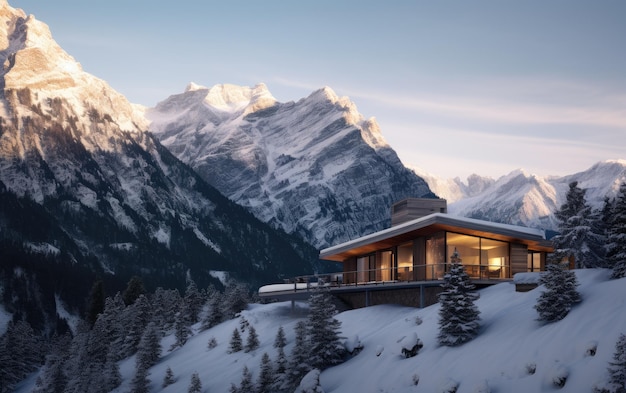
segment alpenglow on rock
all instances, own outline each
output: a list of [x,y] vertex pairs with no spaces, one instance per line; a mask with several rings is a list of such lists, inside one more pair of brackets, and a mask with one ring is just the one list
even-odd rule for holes
[[43,299],[53,299],[59,292],[71,306],[81,307],[95,277],[101,278],[112,288],[119,287],[133,275],[140,275],[148,286],[183,287],[188,271],[199,285],[207,285],[213,271],[226,271],[235,277],[255,285],[287,276],[308,273],[315,270],[317,252],[300,239],[272,228],[220,193],[177,159],[149,133],[143,113],[103,81],[83,71],[80,65],[55,42],[45,24],[0,0],[0,125],[0,288],[4,289],[4,299],[16,298],[6,280],[21,280],[40,287],[28,289]]
[[206,180],[231,199],[252,211],[258,218],[290,233],[298,233],[319,249],[383,229],[390,224],[390,205],[403,198],[434,196],[422,178],[404,167],[394,151],[385,141],[375,120],[363,118],[347,97],[340,98],[327,86],[296,102],[278,103],[262,83],[252,88],[229,85],[219,85],[209,88],[191,84],[183,93],[171,96],[147,112],[151,131],[180,159],[191,166]]

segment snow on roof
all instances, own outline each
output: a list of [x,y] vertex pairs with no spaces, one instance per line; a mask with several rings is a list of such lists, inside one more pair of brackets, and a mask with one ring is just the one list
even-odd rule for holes
[[378,241],[432,225],[437,224],[441,224],[455,226],[469,229],[495,233],[506,236],[522,238],[530,240],[545,240],[545,233],[543,230],[508,224],[497,223],[465,217],[453,216],[443,213],[434,213],[429,215],[399,224],[383,230],[334,246],[324,249],[320,251],[320,257],[331,255],[362,245]]

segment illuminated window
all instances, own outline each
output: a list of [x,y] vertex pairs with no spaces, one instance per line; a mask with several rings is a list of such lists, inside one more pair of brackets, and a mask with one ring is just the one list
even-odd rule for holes
[[413,243],[409,242],[398,246],[398,266],[397,270],[398,274],[398,280],[404,281],[408,281],[412,279],[413,273]]

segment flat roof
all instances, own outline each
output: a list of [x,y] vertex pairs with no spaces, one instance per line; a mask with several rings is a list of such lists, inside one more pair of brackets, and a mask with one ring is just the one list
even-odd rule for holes
[[447,231],[516,243],[526,244],[530,250],[553,252],[552,242],[545,240],[545,234],[543,230],[514,225],[497,223],[464,217],[453,216],[443,213],[434,213],[429,215],[393,226],[387,229],[358,238],[320,251],[320,259],[330,260],[342,262],[351,257],[363,255],[379,250],[393,247],[421,236],[427,236],[440,231]]

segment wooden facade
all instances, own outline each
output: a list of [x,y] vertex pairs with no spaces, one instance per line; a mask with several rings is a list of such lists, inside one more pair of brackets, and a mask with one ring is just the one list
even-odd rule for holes
[[396,281],[416,282],[441,279],[447,270],[451,254],[455,250],[461,254],[462,262],[471,278],[480,280],[501,279],[511,279],[515,273],[540,270],[544,270],[546,254],[553,251],[551,242],[546,240],[543,231],[519,226],[499,224],[485,221],[452,216],[440,213],[434,213],[420,218],[404,222],[385,230],[320,251],[320,258],[343,263],[343,283],[354,284],[365,282]]

